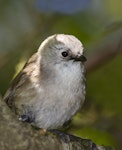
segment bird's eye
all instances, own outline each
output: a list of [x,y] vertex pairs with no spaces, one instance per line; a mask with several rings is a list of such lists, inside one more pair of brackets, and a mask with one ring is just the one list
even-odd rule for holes
[[65,57],[69,56],[68,55],[68,52],[64,51],[63,53],[62,51],[62,56]]

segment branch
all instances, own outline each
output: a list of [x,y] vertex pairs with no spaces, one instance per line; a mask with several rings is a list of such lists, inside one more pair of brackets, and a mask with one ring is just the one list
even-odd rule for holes
[[103,40],[100,45],[100,46],[94,49],[95,53],[91,54],[93,55],[89,57],[88,60],[85,65],[86,65],[86,72],[88,72],[88,73],[95,70],[96,69],[105,64],[114,58],[119,54],[122,54],[122,38],[121,34],[122,32],[121,30],[119,31],[118,32],[113,34],[114,35],[111,35]]
[[[102,147],[98,146],[95,144],[90,140],[82,139],[78,137],[67,134],[60,131],[55,131],[58,133],[54,134],[49,132],[45,135],[41,135],[39,131],[40,130],[38,130],[34,128],[30,125],[26,123],[20,122],[3,101],[0,101],[0,149],[3,150],[40,150],[77,150],[109,150],[107,149],[110,147]],[[112,150],[112,148],[109,149],[110,150]]]

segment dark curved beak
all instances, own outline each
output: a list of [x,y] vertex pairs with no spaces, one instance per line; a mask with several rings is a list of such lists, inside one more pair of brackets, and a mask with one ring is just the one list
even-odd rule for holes
[[83,62],[87,61],[86,57],[83,55],[75,57],[72,57],[72,59],[74,59],[75,61],[79,61]]

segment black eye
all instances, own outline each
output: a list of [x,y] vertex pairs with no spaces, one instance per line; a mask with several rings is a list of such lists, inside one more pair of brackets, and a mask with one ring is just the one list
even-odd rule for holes
[[68,52],[64,51],[63,53],[62,51],[62,56],[65,57],[69,56],[68,55]]

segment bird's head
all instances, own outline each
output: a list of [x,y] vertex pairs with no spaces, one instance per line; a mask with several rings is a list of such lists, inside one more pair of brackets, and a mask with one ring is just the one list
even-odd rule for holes
[[43,61],[46,63],[51,64],[49,63],[56,64],[61,62],[65,63],[64,62],[68,63],[69,61],[78,62],[82,62],[82,64],[85,60],[86,62],[86,58],[83,54],[83,46],[82,44],[75,36],[71,35],[60,34],[56,34],[49,37],[45,40],[42,43],[39,48],[38,52],[40,53],[41,59]]

